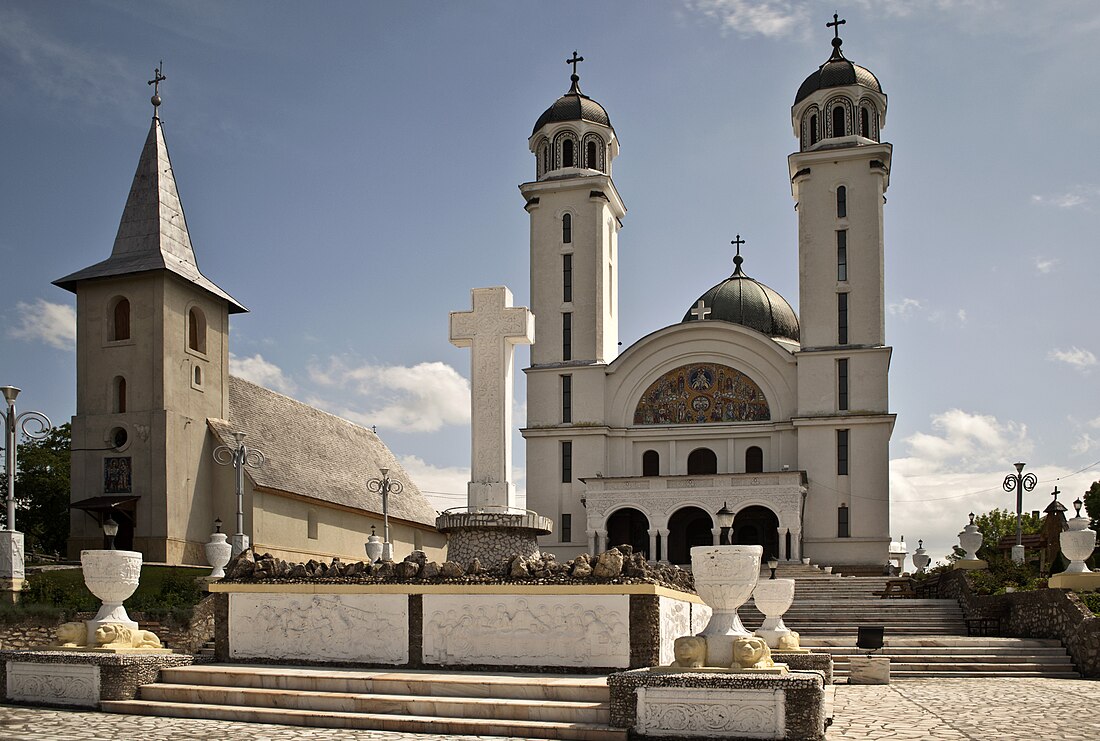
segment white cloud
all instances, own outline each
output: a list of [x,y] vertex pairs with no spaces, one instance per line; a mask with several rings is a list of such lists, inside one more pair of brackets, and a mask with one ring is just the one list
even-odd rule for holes
[[895,303],[890,303],[887,308],[890,314],[898,316],[908,316],[918,311],[922,310],[923,307],[920,301],[910,298],[903,298],[901,302]]
[[1071,446],[1071,450],[1076,454],[1083,454],[1100,445],[1100,440],[1093,439],[1089,433],[1084,433],[1079,436],[1077,441]]
[[32,304],[20,302],[15,306],[18,313],[17,324],[8,330],[9,336],[15,339],[42,342],[58,349],[71,350],[75,348],[76,334],[76,311],[71,305],[51,303],[42,299],[38,299]]
[[1060,362],[1070,365],[1079,370],[1086,371],[1098,364],[1097,357],[1091,351],[1074,346],[1067,350],[1053,349],[1048,354],[1048,360]]
[[1027,439],[1027,429],[1025,425],[1013,422],[999,422],[994,416],[969,413],[959,409],[952,409],[932,417],[931,423],[934,433],[917,432],[905,439],[909,452],[909,456],[891,461],[891,468],[902,474],[911,474],[953,471],[960,472],[983,466],[990,460],[1017,460],[1031,451],[1031,444]]
[[1100,429],[1100,416],[1099,416],[1087,422],[1088,426],[1096,429]]
[[1031,199],[1033,204],[1044,206],[1050,206],[1061,209],[1069,209],[1081,207],[1088,209],[1096,200],[1100,199],[1100,186],[1089,184],[1075,186],[1061,193],[1041,194],[1032,194]]
[[961,324],[966,322],[968,317],[967,318],[967,313],[965,309],[959,309],[956,315],[958,320]]
[[292,394],[296,389],[296,384],[276,365],[266,360],[259,354],[243,358],[230,353],[230,370],[235,375],[258,385],[286,394]]
[[1049,274],[1059,264],[1059,260],[1056,258],[1046,258],[1041,256],[1035,257],[1035,265],[1037,270],[1042,274]]
[[780,37],[789,35],[793,31],[804,32],[809,15],[807,3],[790,0],[686,0],[686,6],[707,18],[718,22],[723,32],[732,31],[744,37],[755,35],[770,37]]
[[470,476],[470,469],[466,467],[437,467],[414,455],[399,456],[399,461],[409,477],[432,504],[440,511],[454,507],[465,506],[467,502],[467,486]]
[[346,408],[333,412],[358,423],[407,432],[435,432],[445,425],[467,424],[470,419],[470,391],[468,381],[450,366],[440,362],[426,362],[411,366],[389,366],[366,364],[351,367],[339,358],[331,358],[327,367],[311,366],[310,377],[319,385],[342,390],[359,397],[368,411]]

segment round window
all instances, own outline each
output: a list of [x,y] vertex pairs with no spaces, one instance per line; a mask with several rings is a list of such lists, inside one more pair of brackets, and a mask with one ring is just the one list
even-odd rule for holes
[[110,434],[110,439],[112,446],[116,449],[121,449],[126,446],[128,439],[128,433],[123,427],[115,427]]

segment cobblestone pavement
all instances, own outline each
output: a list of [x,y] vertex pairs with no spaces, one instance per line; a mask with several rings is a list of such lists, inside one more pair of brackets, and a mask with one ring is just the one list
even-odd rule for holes
[[[1100,717],[1091,711],[1100,705],[1100,682],[1036,678],[940,679],[908,680],[885,686],[837,686],[834,723],[827,733],[828,741],[887,739],[930,741],[1038,741],[1045,738],[1061,741],[1095,741],[1100,738]],[[180,741],[184,739],[282,741],[309,739],[336,741],[423,741],[437,737],[425,735],[242,723],[133,716],[9,706],[0,706],[0,739],[11,741]],[[501,737],[449,736],[447,741],[471,741]]]

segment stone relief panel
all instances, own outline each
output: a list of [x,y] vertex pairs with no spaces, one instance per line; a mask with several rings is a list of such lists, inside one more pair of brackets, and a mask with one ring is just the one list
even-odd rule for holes
[[19,702],[98,707],[100,699],[100,679],[99,666],[92,664],[49,664],[11,661],[7,663],[7,698]]
[[659,660],[661,666],[666,666],[672,663],[674,659],[674,643],[676,638],[690,635],[694,635],[691,623],[691,603],[661,596],[659,600],[659,617],[660,621],[659,632],[660,643]]
[[691,603],[690,607],[691,613],[691,623],[690,634],[697,635],[703,631],[709,622],[713,612],[712,608],[704,604]]
[[230,595],[229,616],[229,652],[231,657],[309,660],[342,660],[369,663],[403,664],[408,662],[408,599],[406,595],[350,594],[261,594],[237,593]]
[[786,736],[785,727],[784,698],[782,690],[738,690],[667,688],[642,688],[637,689],[637,733],[649,735],[702,736],[706,737],[733,736],[740,738],[782,738]]
[[771,419],[769,405],[759,386],[745,374],[733,368],[719,364],[697,363],[682,366],[666,373],[652,383],[643,393],[636,407],[633,424],[640,425],[696,424],[744,421],[766,421]]
[[423,595],[423,659],[426,663],[446,665],[481,664],[508,666],[595,666],[628,667],[630,658],[629,627],[629,597],[625,595],[564,595],[560,596],[514,595]]

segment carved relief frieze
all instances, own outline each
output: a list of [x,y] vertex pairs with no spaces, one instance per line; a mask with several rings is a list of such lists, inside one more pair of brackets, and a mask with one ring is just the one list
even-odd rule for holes
[[676,638],[693,634],[690,608],[692,603],[663,597],[659,597],[659,614],[660,618],[659,635],[660,642],[659,659],[660,666],[666,666],[672,663],[675,658],[674,651],[674,646]]
[[7,698],[18,702],[86,706],[98,706],[100,698],[100,679],[99,666],[92,664],[50,664],[12,661],[7,663]]
[[638,692],[636,733],[654,736],[664,734],[683,736],[726,736],[772,738],[785,738],[785,718],[782,690],[734,690],[643,687]]

